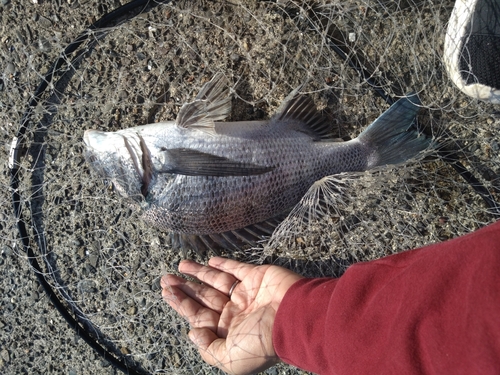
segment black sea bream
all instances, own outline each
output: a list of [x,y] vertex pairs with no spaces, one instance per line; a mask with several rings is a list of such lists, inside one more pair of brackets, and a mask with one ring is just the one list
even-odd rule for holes
[[174,233],[174,239],[178,246],[192,247],[198,250],[237,247],[243,243],[252,243],[271,234],[279,219],[297,204],[314,182],[326,176],[351,171],[364,171],[381,165],[402,163],[430,146],[431,141],[412,126],[419,109],[419,101],[416,94],[400,99],[352,141],[340,142],[329,139],[331,126],[316,109],[312,100],[294,90],[271,119],[263,121],[221,122],[232,110],[227,82],[222,74],[218,74],[204,86],[194,101],[183,105],[176,120],[134,127],[114,132],[91,130],[85,131],[84,140],[87,147],[86,157],[94,169],[111,182],[118,194],[143,208],[143,218],[158,228]]

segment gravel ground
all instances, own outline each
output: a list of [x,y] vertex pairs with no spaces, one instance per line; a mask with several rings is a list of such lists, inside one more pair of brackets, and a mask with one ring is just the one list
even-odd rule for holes
[[[25,255],[20,249],[14,224],[11,219],[12,211],[8,187],[9,181],[7,158],[11,140],[30,94],[39,82],[35,72],[45,72],[58,53],[57,47],[51,47],[59,37],[62,44],[68,41],[99,13],[97,9],[100,2],[30,1],[23,2],[2,0],[0,4],[0,109],[2,113],[0,167],[1,204],[0,219],[1,256],[0,261],[0,288],[2,295],[0,306],[0,373],[7,374],[112,374],[117,372],[78,337],[48,300],[29,266]],[[110,10],[117,6],[119,2],[109,2]]]
[[[65,89],[49,131],[45,135],[44,202],[38,208],[43,212],[44,230],[52,260],[67,290],[103,333],[115,339],[117,350],[140,361],[148,371],[162,373],[215,373],[211,368],[199,365],[199,358],[186,339],[186,325],[159,300],[158,276],[175,270],[181,255],[169,249],[169,236],[145,225],[130,206],[121,201],[90,173],[83,159],[81,139],[85,128],[112,129],[174,118],[181,104],[193,98],[204,82],[222,70],[234,84],[235,97],[231,120],[265,119],[273,113],[290,90],[307,80],[317,106],[341,126],[338,138],[351,139],[388,107],[327,47],[324,37],[342,34],[352,50],[370,62],[376,77],[382,77],[383,67],[391,67],[384,77],[394,85],[383,87],[397,96],[416,89],[427,108],[433,134],[441,138],[443,125],[453,133],[453,143],[461,149],[462,162],[476,170],[484,183],[500,196],[500,116],[494,107],[465,98],[449,82],[441,67],[442,35],[453,3],[423,2],[416,7],[405,0],[400,3],[356,0],[290,13],[296,22],[291,22],[277,4],[242,0],[237,2],[179,1],[174,8],[160,8],[111,31],[108,36],[93,34],[97,42],[91,55],[85,55]],[[28,101],[42,77],[59,54],[84,28],[122,4],[117,0],[0,1],[0,187],[0,285],[3,295],[0,304],[0,372],[4,374],[109,374],[117,372],[69,328],[39,286],[17,239],[9,192],[8,151]],[[313,275],[333,274],[339,265],[330,260],[366,260],[466,233],[492,221],[480,199],[440,161],[378,172],[375,178],[367,175],[349,181],[349,195],[343,212],[332,212],[333,221],[320,229],[320,239],[311,232],[294,242],[298,250],[294,253],[286,233],[275,241],[288,244],[271,255],[282,255],[286,265]],[[271,369],[268,374],[303,373],[285,366]],[[38,106],[33,117],[43,120],[50,108]],[[26,198],[30,194],[28,178],[20,188]],[[327,14],[328,23],[319,16]]]
[[69,328],[66,322],[50,304],[44,292],[34,280],[33,272],[27,267],[26,260],[16,254],[12,254],[12,248],[4,245],[1,264],[2,286],[3,296],[1,302],[1,315],[0,319],[1,335],[0,368],[3,374],[113,374],[117,372],[103,360]]

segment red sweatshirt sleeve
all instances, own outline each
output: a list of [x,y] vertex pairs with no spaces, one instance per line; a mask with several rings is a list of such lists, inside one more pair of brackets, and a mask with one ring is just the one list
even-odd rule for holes
[[325,374],[500,374],[500,221],[474,233],[442,243],[368,262],[353,265],[339,279],[303,279],[294,284],[286,294],[277,312],[273,330],[273,343],[277,354],[283,361],[312,372]]

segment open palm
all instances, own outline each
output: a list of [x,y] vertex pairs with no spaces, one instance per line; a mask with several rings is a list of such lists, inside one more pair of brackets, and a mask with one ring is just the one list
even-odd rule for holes
[[[179,271],[197,279],[204,284],[195,283],[173,275],[165,275],[161,281],[163,298],[180,314],[189,322],[192,328],[188,335],[198,348],[202,357],[206,362],[232,374],[247,374],[266,369],[279,361],[272,344],[272,330],[277,309],[289,287],[302,277],[284,268],[268,265],[256,266],[218,257],[209,260],[209,266],[204,266],[192,261],[182,261],[179,266]],[[236,280],[240,281],[234,289],[230,298],[228,294]]]

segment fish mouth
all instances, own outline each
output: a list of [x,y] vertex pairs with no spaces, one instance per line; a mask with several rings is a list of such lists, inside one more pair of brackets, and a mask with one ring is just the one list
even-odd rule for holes
[[100,145],[104,144],[106,142],[106,138],[109,138],[106,133],[98,130],[94,130],[93,129],[89,130],[85,130],[83,137],[83,141],[88,149],[94,149],[98,150]]
[[83,141],[87,148],[91,147],[90,142],[90,138],[89,138],[91,134],[96,132],[96,130],[87,130],[84,132]]
[[106,155],[102,152],[104,151],[100,145],[105,144],[105,133],[97,130],[86,130],[83,137],[83,141],[85,145],[84,157],[86,161],[101,177],[106,178],[110,178],[104,167],[104,162],[101,155]]

